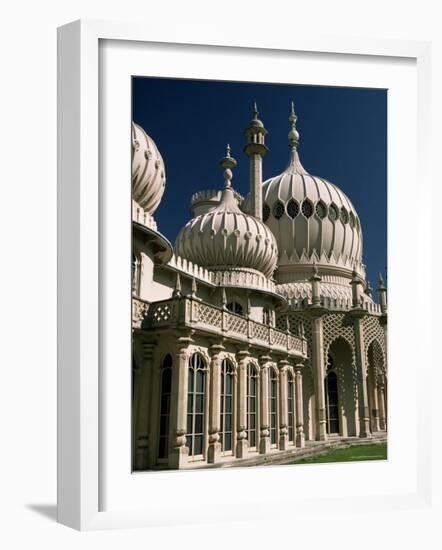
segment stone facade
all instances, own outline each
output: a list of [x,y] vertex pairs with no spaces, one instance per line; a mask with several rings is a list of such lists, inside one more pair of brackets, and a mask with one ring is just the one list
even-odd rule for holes
[[[309,441],[351,437],[365,439],[387,429],[387,349],[386,342],[387,312],[386,290],[380,278],[378,290],[379,303],[373,302],[362,262],[362,236],[356,212],[343,193],[330,206],[322,197],[316,202],[309,196],[300,199],[301,211],[293,207],[294,198],[288,195],[284,201],[262,207],[261,187],[267,203],[272,193],[281,196],[276,187],[287,178],[309,178],[297,155],[298,136],[294,111],[290,115],[289,143],[291,152],[289,172],[262,183],[262,158],[266,153],[265,138],[266,132],[255,107],[253,118],[245,133],[250,167],[251,196],[244,199],[231,188],[232,170],[236,164],[229,150],[220,163],[224,170],[224,190],[199,192],[192,196],[192,218],[179,235],[175,249],[158,230],[152,215],[164,192],[164,162],[151,138],[140,128],[134,125],[133,170],[136,184],[133,207],[132,308],[133,349],[133,470],[174,469],[252,461],[257,457],[300,450]],[[276,229],[285,215],[290,220],[302,215],[294,244]],[[352,234],[353,243],[346,257],[336,250],[337,239]],[[308,243],[315,239],[317,249],[302,252],[302,223]],[[148,153],[140,156],[140,135]],[[336,220],[336,203],[344,213]],[[323,224],[320,236],[315,233],[318,222]]]

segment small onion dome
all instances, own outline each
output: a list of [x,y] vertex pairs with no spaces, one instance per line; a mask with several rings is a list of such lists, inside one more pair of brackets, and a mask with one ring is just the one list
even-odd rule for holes
[[[298,264],[311,264],[315,262],[325,267],[351,273],[354,267],[359,273],[363,273],[362,258],[362,230],[355,208],[347,196],[336,186],[323,178],[310,175],[301,164],[297,150],[299,139],[299,134],[296,128],[296,117],[293,108],[289,118],[291,128],[288,136],[290,151],[290,160],[286,169],[280,174],[265,180],[262,185],[263,220],[275,236],[280,256],[278,263],[278,267],[287,266],[284,271],[292,270],[294,275]],[[246,213],[250,208],[250,197],[247,197],[241,206]]]
[[220,163],[224,168],[225,187],[222,192],[219,204],[208,211],[192,219],[182,228],[177,237],[175,245],[176,254],[194,263],[215,271],[241,270],[252,271],[257,271],[270,278],[276,266],[278,253],[276,241],[271,231],[260,221],[252,216],[246,214],[240,210],[230,182],[232,175],[231,169],[237,164],[231,156],[228,148],[227,155]]
[[156,210],[161,200],[165,187],[165,168],[163,159],[155,143],[142,127],[132,122],[132,197],[143,209],[151,214]]

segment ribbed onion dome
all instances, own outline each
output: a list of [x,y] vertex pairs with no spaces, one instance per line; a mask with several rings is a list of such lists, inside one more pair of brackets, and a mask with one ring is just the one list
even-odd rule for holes
[[[292,112],[290,116],[291,129],[289,133],[290,161],[286,169],[280,174],[265,181],[262,186],[263,198],[263,220],[275,236],[279,251],[280,282],[291,280],[290,272],[296,273],[297,266],[315,263],[329,268],[330,273],[335,266],[339,272],[348,272],[354,269],[363,275],[362,256],[362,233],[359,219],[355,209],[348,197],[336,186],[323,178],[310,175],[301,164],[297,150],[299,139],[299,135],[296,129],[296,116],[292,107]],[[247,212],[249,198],[241,206]]]
[[236,165],[236,161],[230,155],[230,149],[228,148],[226,157],[220,162],[224,169],[225,188],[222,192],[219,204],[206,212],[192,219],[182,228],[177,237],[175,245],[175,250],[177,255],[212,270],[223,270],[257,271],[270,278],[276,266],[278,254],[277,245],[273,234],[262,222],[240,210],[233,190],[230,183],[232,175],[231,169]]
[[142,127],[132,121],[132,197],[143,209],[151,214],[156,210],[161,200],[165,187],[165,168],[163,159],[155,143]]

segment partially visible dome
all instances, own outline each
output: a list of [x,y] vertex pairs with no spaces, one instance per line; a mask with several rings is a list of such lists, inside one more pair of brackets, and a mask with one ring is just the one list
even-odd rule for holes
[[231,157],[228,149],[227,157],[220,162],[225,169],[226,188],[222,191],[219,204],[204,213],[192,219],[182,228],[177,237],[175,245],[176,254],[211,270],[225,270],[258,271],[267,277],[271,277],[276,266],[278,254],[277,245],[273,234],[261,221],[241,211],[238,205],[234,190],[230,187],[231,169],[237,162]]
[[155,143],[142,127],[132,121],[132,198],[137,203],[146,211],[152,215],[157,208],[160,202],[165,189],[165,168],[163,159]]

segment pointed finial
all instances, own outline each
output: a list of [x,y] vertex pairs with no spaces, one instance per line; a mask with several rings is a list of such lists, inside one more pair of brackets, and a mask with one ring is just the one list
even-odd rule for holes
[[381,272],[379,272],[378,279],[378,289],[382,289],[381,290],[385,289],[384,281]]
[[367,284],[365,289],[365,293],[367,296],[371,296],[372,292],[372,288],[369,281],[367,279]]
[[181,297],[181,285],[180,276],[179,272],[177,272],[176,277],[175,287],[173,292],[173,296],[176,297]]
[[289,117],[289,121],[291,125],[291,128],[288,134],[289,146],[292,151],[297,149],[299,142],[299,134],[296,128],[297,116],[294,109],[294,103],[292,100],[291,105],[291,112]]
[[253,117],[255,120],[258,119],[259,113],[257,106],[257,104],[255,100],[253,107]]
[[316,264],[316,260],[313,260],[313,274],[311,278],[308,280],[313,281],[321,281],[322,279],[319,274],[319,272],[318,268]]
[[232,169],[236,167],[237,161],[230,155],[231,149],[229,144],[227,144],[226,151],[226,156],[218,162],[224,169],[224,176],[225,188],[231,188],[231,181],[233,176]]
[[226,290],[224,286],[222,289],[222,307],[224,310],[227,309],[227,301]]

